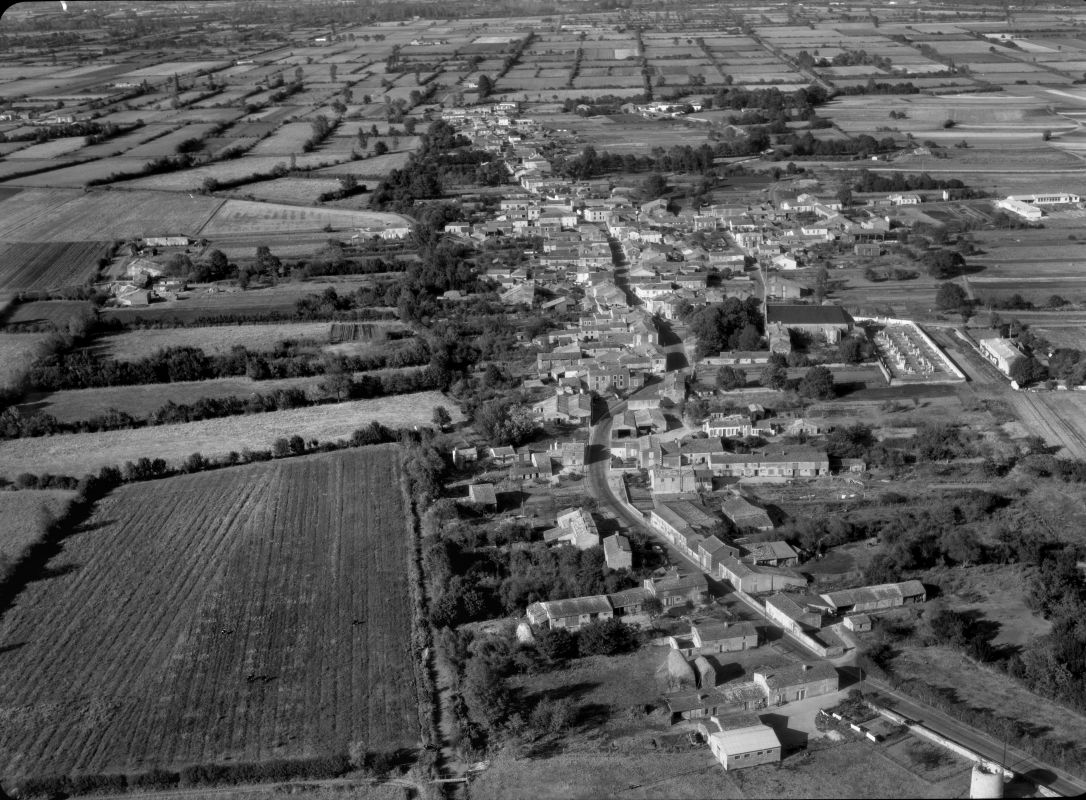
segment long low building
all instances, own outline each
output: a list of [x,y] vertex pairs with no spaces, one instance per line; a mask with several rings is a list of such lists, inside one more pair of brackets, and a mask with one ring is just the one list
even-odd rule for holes
[[920,580],[911,580],[903,582],[878,585],[838,591],[820,595],[835,613],[848,613],[872,611],[912,604],[922,603],[926,601],[926,591]]
[[712,453],[709,457],[709,467],[715,477],[736,477],[770,482],[827,475],[831,472],[827,453],[816,448],[804,446],[781,446],[758,449],[748,454],[728,453]]

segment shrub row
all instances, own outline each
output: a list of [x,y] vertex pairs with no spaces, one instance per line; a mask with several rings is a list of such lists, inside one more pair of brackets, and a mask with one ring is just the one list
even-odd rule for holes
[[250,763],[194,765],[175,771],[158,768],[136,774],[51,775],[24,779],[16,784],[13,792],[20,798],[40,797],[61,798],[77,795],[104,793],[120,793],[129,790],[169,789],[181,786],[190,787],[304,779],[325,779],[341,777],[351,769],[347,755],[339,755],[288,760],[284,759]]

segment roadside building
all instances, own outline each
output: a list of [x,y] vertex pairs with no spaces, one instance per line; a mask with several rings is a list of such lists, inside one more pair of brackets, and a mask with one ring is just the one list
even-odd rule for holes
[[805,634],[813,630],[816,631],[822,628],[822,618],[821,614],[801,605],[787,595],[775,595],[766,599],[765,603],[766,615],[778,623],[785,629],[797,634]]
[[799,554],[785,541],[772,541],[756,543],[741,544],[741,548],[744,552],[740,559],[748,563],[761,566],[790,567],[798,564]]
[[704,574],[698,572],[681,576],[676,569],[669,571],[663,575],[646,578],[643,585],[646,590],[666,608],[690,602],[695,605],[702,605],[708,597],[708,582]]
[[821,595],[834,613],[848,613],[867,612],[926,602],[926,591],[922,583],[916,579],[902,582],[863,587],[828,593]]
[[769,706],[778,705],[824,695],[838,691],[839,685],[838,673],[832,664],[825,662],[819,662],[812,665],[806,664],[795,664],[779,667],[757,667],[753,674],[754,681],[764,692]]
[[756,626],[750,622],[742,622],[731,624],[720,622],[700,622],[691,625],[690,641],[700,654],[711,654],[752,649],[758,647],[758,635]]
[[629,541],[625,536],[616,533],[605,538],[603,542],[605,561],[608,568],[614,570],[628,569],[632,568],[632,551]]
[[980,352],[1005,375],[1009,376],[1011,370],[1015,363],[1026,357],[1010,340],[998,338],[986,338],[979,341]]

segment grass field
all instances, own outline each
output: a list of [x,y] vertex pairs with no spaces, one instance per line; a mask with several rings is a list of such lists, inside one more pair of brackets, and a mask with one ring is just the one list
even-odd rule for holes
[[[105,414],[113,408],[141,419],[168,403],[191,404],[203,398],[249,397],[254,394],[268,395],[283,389],[300,389],[315,399],[328,395],[318,389],[324,376],[255,381],[244,377],[225,378],[210,380],[62,391],[46,395],[30,395],[19,409],[24,412],[42,412],[52,415],[62,422],[76,422]],[[377,370],[355,375],[382,376],[417,369],[412,367],[397,369]]]
[[171,401],[180,404],[191,404],[203,398],[247,397],[255,393],[269,394],[282,389],[299,388],[303,389],[320,384],[322,377],[292,378],[278,380],[256,381],[243,377],[210,380],[62,391],[42,396],[30,395],[19,409],[24,412],[39,411],[52,415],[62,422],[75,422],[105,414],[113,408],[141,419]]
[[0,333],[0,388],[8,387],[30,364],[37,356],[43,343],[51,335],[44,333],[28,333],[22,334]]
[[0,290],[23,290],[52,289],[83,284],[94,275],[99,259],[105,256],[110,246],[108,242],[97,241],[65,242],[20,242],[1,245]]
[[770,765],[729,772],[723,769],[705,745],[670,753],[653,750],[629,754],[587,750],[529,759],[515,759],[502,754],[471,785],[472,800],[489,800],[521,798],[537,800],[608,797],[639,798],[777,798],[781,797],[842,798],[948,797],[968,789],[968,772],[948,784],[932,785],[881,754],[876,746],[861,742],[850,742],[837,745],[813,748],[808,756],[794,756],[784,761],[780,768]]
[[82,318],[90,315],[95,311],[91,302],[83,301],[51,300],[53,301],[36,301],[17,305],[6,319],[4,327],[12,327],[24,325],[39,325],[50,324],[63,329],[71,318]]
[[430,425],[434,406],[444,405],[455,419],[460,419],[453,404],[439,392],[429,391],[410,394],[290,410],[139,429],[0,441],[0,474],[12,478],[23,472],[81,475],[97,471],[103,466],[120,464],[143,457],[161,458],[170,463],[178,463],[192,453],[199,452],[208,457],[224,456],[233,451],[270,448],[277,438],[299,435],[307,440],[330,441],[346,439],[357,429],[374,420],[393,428]]
[[340,182],[334,178],[298,178],[286,177],[275,179],[255,182],[238,187],[232,191],[235,195],[263,201],[311,205],[318,203],[318,198],[322,193],[333,192],[341,188]]
[[30,584],[0,625],[0,640],[25,644],[0,650],[0,665],[8,679],[0,683],[0,769],[8,778],[29,774],[131,770],[225,761],[248,761],[345,753],[352,740],[384,748],[418,747],[418,702],[411,666],[405,515],[398,486],[400,469],[397,446],[382,446],[124,486],[102,501],[82,532],[70,537],[51,566],[60,576]]
[[75,492],[58,490],[0,491],[0,581],[4,576],[11,563],[19,557],[27,547],[39,540],[45,532],[48,524],[63,514],[68,504],[75,496]]
[[1072,712],[1062,705],[1047,700],[1029,691],[1011,678],[993,669],[979,666],[952,649],[940,647],[911,647],[902,651],[893,661],[894,673],[902,678],[918,678],[930,684],[953,689],[957,694],[958,702],[979,708],[986,708],[1021,722],[1038,726],[1045,731],[1044,736],[1077,742],[1086,741],[1086,717]]
[[222,354],[239,345],[259,351],[272,349],[276,343],[285,340],[327,343],[330,327],[328,322],[292,323],[218,326],[174,329],[157,329],[139,330],[103,336],[95,341],[94,348],[102,354],[118,360],[129,361],[146,357],[163,348],[171,346],[187,346],[198,347],[210,354]]

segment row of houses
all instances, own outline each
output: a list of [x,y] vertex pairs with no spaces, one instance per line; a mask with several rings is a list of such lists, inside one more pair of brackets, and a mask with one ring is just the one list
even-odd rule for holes
[[699,573],[683,574],[674,568],[644,579],[642,586],[610,594],[537,602],[527,606],[526,613],[530,625],[574,631],[594,622],[615,618],[639,618],[645,613],[645,605],[650,599],[657,601],[664,609],[687,603],[702,605],[708,594],[708,583],[704,575]]

